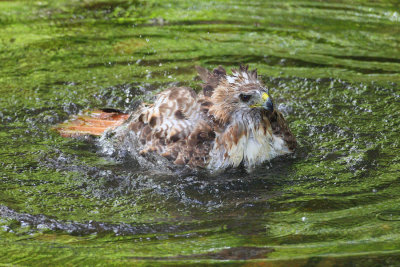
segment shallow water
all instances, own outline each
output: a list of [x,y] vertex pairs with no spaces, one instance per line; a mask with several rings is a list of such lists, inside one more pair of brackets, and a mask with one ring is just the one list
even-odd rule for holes
[[[195,265],[212,263],[231,264],[257,263],[274,266],[387,265],[400,263],[400,85],[400,18],[398,1],[151,1],[59,1],[0,1],[0,248],[0,263],[16,265],[108,265],[131,264]],[[193,65],[235,67],[240,63],[248,64],[259,71],[298,139],[300,147],[295,155],[272,160],[249,174],[242,170],[232,170],[213,176],[202,173],[167,174],[141,168],[128,158],[116,159],[102,155],[92,140],[62,139],[51,128],[71,115],[90,108],[109,107],[129,110],[137,99],[149,100],[155,93],[172,85],[187,85],[200,89]]]

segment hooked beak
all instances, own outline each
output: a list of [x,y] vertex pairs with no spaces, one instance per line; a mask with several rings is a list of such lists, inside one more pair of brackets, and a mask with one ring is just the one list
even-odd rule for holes
[[250,107],[261,107],[271,112],[274,110],[273,103],[270,96],[266,93],[264,93],[266,92],[262,93],[261,98],[262,98],[259,103],[253,105]]
[[268,97],[268,98],[264,103],[263,105],[264,109],[269,110],[267,111],[273,112],[274,110],[273,103],[270,97]]

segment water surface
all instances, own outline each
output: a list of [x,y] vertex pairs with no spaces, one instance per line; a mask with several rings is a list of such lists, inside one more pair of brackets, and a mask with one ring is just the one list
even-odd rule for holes
[[[1,264],[24,265],[81,265],[160,264],[164,265],[235,264],[255,263],[274,266],[387,265],[400,263],[400,27],[400,7],[398,1],[172,1],[0,1],[0,258]],[[202,173],[167,174],[139,167],[130,158],[116,159],[102,155],[92,140],[61,138],[50,128],[71,116],[89,108],[110,107],[128,111],[138,99],[149,100],[157,92],[176,84],[201,89],[193,66],[200,65],[210,68],[222,65],[229,69],[241,63],[248,64],[259,71],[298,139],[300,148],[294,155],[275,159],[249,174],[240,169],[213,176]]]

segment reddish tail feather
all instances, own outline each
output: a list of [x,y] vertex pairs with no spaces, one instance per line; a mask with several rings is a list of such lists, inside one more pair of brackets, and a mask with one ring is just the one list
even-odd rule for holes
[[104,109],[102,110],[96,110],[88,111],[83,114],[69,120],[54,127],[55,130],[59,132],[61,136],[66,137],[77,137],[87,135],[101,136],[107,129],[113,129],[120,125],[129,118],[129,114],[123,113],[117,110],[109,109]]

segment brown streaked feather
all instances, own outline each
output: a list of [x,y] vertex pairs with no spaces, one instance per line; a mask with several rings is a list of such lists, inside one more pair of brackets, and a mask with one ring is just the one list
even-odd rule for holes
[[211,72],[204,68],[199,66],[197,66],[195,67],[198,72],[200,77],[204,83],[202,86],[203,88],[203,92],[204,96],[211,96],[213,93],[215,89],[225,77],[226,75],[226,71],[221,65],[216,68]]
[[295,150],[297,146],[297,142],[295,137],[291,132],[286,121],[285,120],[281,112],[275,110],[273,113],[268,116],[269,122],[270,122],[273,133],[274,134],[281,137],[286,142],[288,147],[291,151]]
[[200,66],[195,66],[195,68],[197,71],[202,81],[205,83],[207,82],[208,78],[211,74],[208,69],[205,68]]

